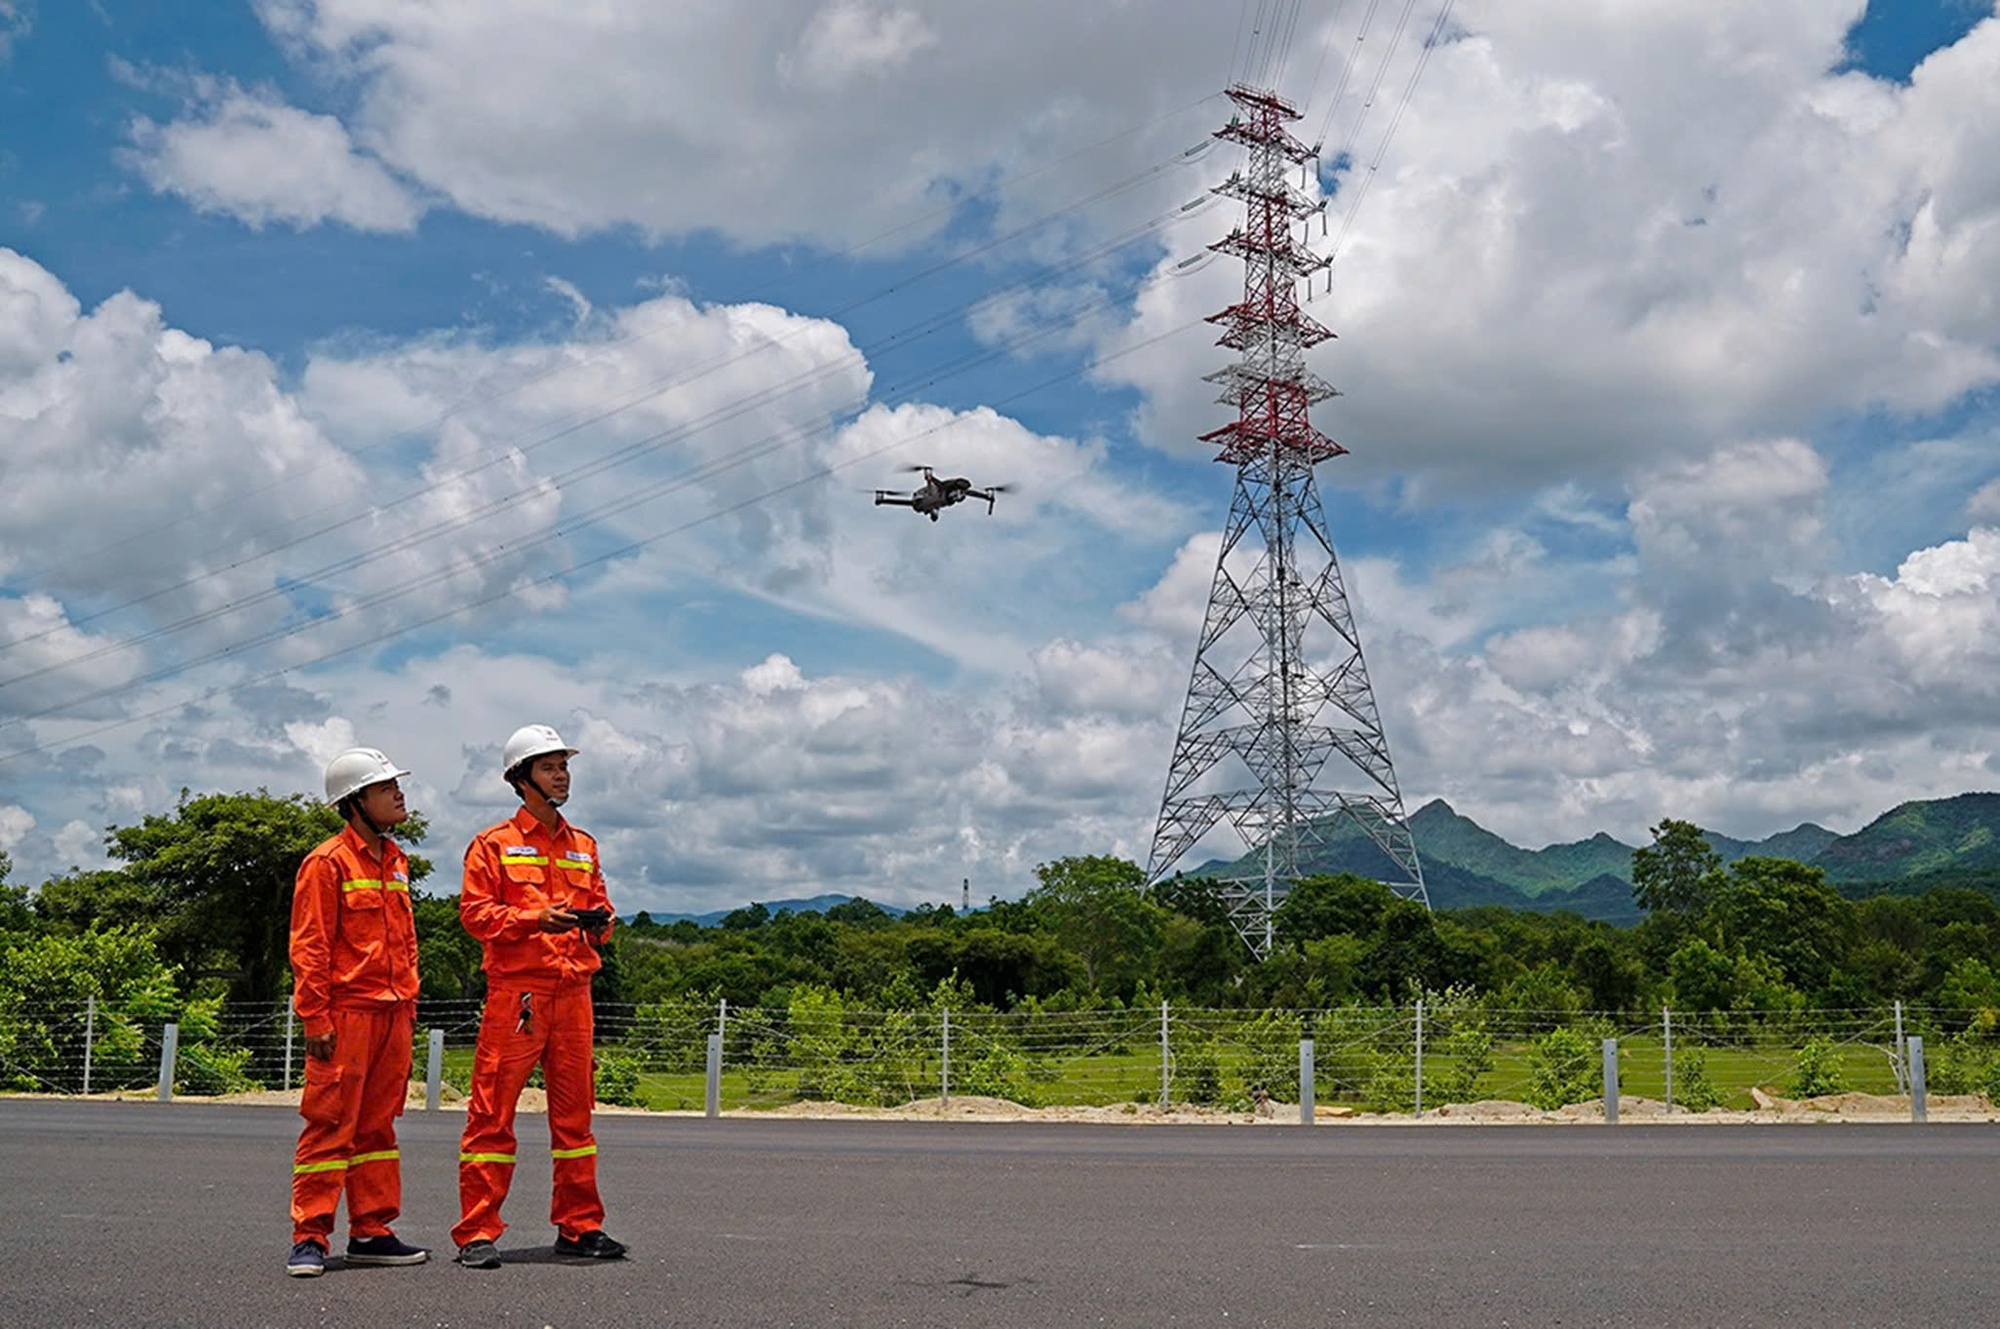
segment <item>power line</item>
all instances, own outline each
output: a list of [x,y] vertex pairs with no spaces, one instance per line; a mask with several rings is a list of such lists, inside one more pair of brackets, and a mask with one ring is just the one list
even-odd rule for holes
[[[715,357],[685,373],[671,376],[652,389],[609,409],[584,417],[518,450],[529,452],[755,356],[787,345],[827,320],[839,320],[866,306],[1022,238],[1054,222],[1154,180],[1166,172],[1206,155],[1215,141],[1208,139],[1140,170],[1077,201],[858,298],[781,337],[762,342],[752,350]],[[1,654],[225,575],[451,486],[511,460],[519,434],[489,451],[486,461],[445,475],[408,492],[386,506],[366,508],[262,548],[256,552],[143,594],[65,621],[59,625],[0,644]],[[110,647],[0,681],[0,689],[78,660],[95,658]],[[1113,245],[1086,252],[1085,257],[1052,270],[1058,273],[1071,271],[1122,246]],[[1027,284],[1025,279],[953,308],[958,313]],[[1121,243],[1172,220],[1171,212],[1121,238]],[[293,523],[281,521],[252,534],[252,539],[286,529]],[[200,622],[250,602],[234,602],[196,618]],[[608,345],[614,348],[636,339],[629,337]],[[343,456],[360,456],[373,448],[365,448]],[[530,378],[529,383],[548,377],[550,371]],[[267,599],[277,591],[268,591],[252,599]],[[292,476],[283,483],[296,483],[303,476]]]
[[1419,52],[1396,108],[1368,165],[1329,251],[1330,258],[1337,256],[1379,171],[1381,165],[1410,104],[1417,86],[1433,53],[1441,41],[1455,0],[1445,0]]
[[[782,449],[796,441],[796,431],[783,430],[738,450],[729,460],[657,481],[586,511],[523,544],[500,543],[489,550],[382,589],[331,614],[321,615],[306,623],[231,642],[206,653],[14,718],[25,721],[44,718],[93,702],[111,699],[256,647],[273,644],[497,562],[564,537],[668,493]],[[1066,330],[1066,326],[1044,324],[960,358],[956,364],[925,371],[890,390],[885,402],[901,406],[940,382],[1005,357]],[[513,502],[547,490],[542,485],[488,505],[488,510],[407,538],[379,552],[382,557],[402,552],[469,525]],[[621,454],[634,454],[657,445],[658,441],[694,431],[672,428],[620,448]],[[1083,317],[1114,304],[1118,297],[1106,292],[1074,314]],[[587,478],[619,463],[602,458],[577,470],[577,478]],[[131,643],[121,643],[63,663],[72,664],[109,653]],[[283,597],[275,590],[256,597],[259,601]],[[373,560],[372,556],[347,560],[349,567]],[[250,607],[246,601],[230,608]]]
[[[409,532],[392,541],[343,558],[256,593],[0,681],[2,689],[172,635],[263,604],[286,599],[300,588],[318,585],[330,577],[388,558],[475,524],[539,494],[592,477],[670,443],[679,442],[848,369],[848,362],[832,362],[721,406],[697,420],[657,432],[525,489],[490,501],[451,520]],[[1184,204],[1037,275],[1041,278],[1057,277],[1091,265],[1156,232],[1186,212]],[[860,351],[865,357],[880,357],[904,341],[918,340],[958,321],[967,306],[957,306],[915,323]],[[1034,288],[1036,283],[1024,278],[980,297],[981,302]],[[22,718],[36,718],[99,698],[97,693]],[[379,508],[320,529],[315,536],[381,513]],[[1107,295],[1072,316],[1079,317],[1109,305],[1114,298]],[[578,424],[529,446],[528,451],[576,431]],[[434,485],[398,499],[389,509],[411,501],[438,487]],[[510,458],[504,456],[459,476],[463,477]],[[586,424],[607,418],[623,406],[591,418]],[[190,578],[179,585],[186,586],[204,578]]]
[[[1360,64],[1360,49],[1370,28],[1380,0],[1370,0],[1357,29],[1354,41],[1354,50],[1342,64],[1342,72],[1331,96],[1327,113],[1315,141],[1316,148],[1327,140],[1353,72]],[[1333,35],[1330,31],[1328,46],[1331,46]]]
[[[955,425],[954,419],[816,470],[724,508],[717,509],[679,525],[597,555],[560,572],[550,573],[370,637],[232,684],[215,686],[194,698],[182,700],[48,742],[0,754],[0,766],[43,752],[53,751],[273,680],[295,671],[310,668],[536,588],[558,582],[584,569],[635,553],[661,541],[817,481]],[[1069,370],[1003,398],[990,405],[1003,406],[1148,348],[1205,322],[1195,318],[1115,352]],[[743,464],[739,458],[729,464]]]
[[[394,444],[418,440],[469,409],[495,403],[544,380],[598,363],[611,351],[667,330],[666,325],[655,325],[599,345],[592,356],[555,365],[483,396],[476,389],[426,423],[274,481],[186,511],[169,520],[128,533],[116,540],[65,560],[48,572],[58,574],[174,528],[241,504],[282,486],[295,484],[346,457],[357,457]],[[845,248],[823,255],[800,269],[772,279],[743,293],[746,301],[800,275],[860,253],[880,243],[953,214],[963,203],[962,199],[947,203]],[[1202,106],[1219,94],[1208,94],[1051,161],[1001,177],[992,188],[1019,184]],[[876,298],[991,249],[991,244],[960,253],[950,262],[897,282],[877,293]],[[1096,196],[1043,217],[1042,222],[1056,220],[1100,197]],[[17,646],[47,633],[5,644]]]

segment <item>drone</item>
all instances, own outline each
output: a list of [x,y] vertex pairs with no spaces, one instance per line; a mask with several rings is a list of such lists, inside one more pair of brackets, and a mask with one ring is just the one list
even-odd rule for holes
[[924,477],[923,485],[907,495],[898,491],[874,490],[874,504],[905,506],[928,516],[932,522],[936,522],[942,509],[972,498],[987,501],[990,516],[997,495],[1007,491],[1007,485],[993,485],[983,489],[975,488],[970,480],[960,477],[936,477],[931,466],[917,465],[907,469],[921,472]]

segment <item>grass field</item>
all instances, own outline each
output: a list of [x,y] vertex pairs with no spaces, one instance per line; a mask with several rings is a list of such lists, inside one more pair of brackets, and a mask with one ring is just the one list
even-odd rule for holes
[[[1034,1106],[1100,1106],[1128,1102],[1158,1102],[1161,1094],[1160,1054],[1157,1048],[1048,1062],[1048,1075],[1031,1081],[1020,1097]],[[1796,1072],[1798,1049],[1785,1047],[1705,1047],[1707,1077],[1725,1107],[1747,1109],[1753,1106],[1752,1086],[1785,1093]],[[720,1096],[724,1108],[776,1107],[800,1100],[798,1068],[779,1067],[724,1067]],[[1620,1092],[1662,1101],[1666,1096],[1666,1060],[1659,1038],[1636,1037],[1620,1040]],[[701,1110],[705,1104],[705,1075],[698,1072],[640,1071],[637,1104],[653,1110]],[[1496,1045],[1490,1068],[1479,1078],[1474,1098],[1525,1100],[1531,1075],[1531,1054],[1525,1042]],[[1838,1061],[1846,1089],[1873,1094],[1897,1093],[1894,1070],[1883,1047],[1847,1043],[1839,1048]],[[1339,1067],[1322,1063],[1315,1094],[1320,1103],[1360,1102],[1362,1086],[1351,1078],[1342,1083]],[[461,1089],[470,1081],[471,1048],[447,1048],[443,1068],[445,1080]],[[1452,1069],[1448,1057],[1426,1057],[1427,1082]],[[1224,1072],[1242,1078],[1240,1059],[1221,1056]],[[924,1083],[933,1097],[940,1089],[934,1062]],[[984,1091],[960,1078],[952,1087],[957,1095]],[[858,1078],[867,1083],[866,1065],[854,1067]],[[1428,1097],[1425,1108],[1443,1105]],[[1169,1091],[1176,1102],[1187,1095]]]

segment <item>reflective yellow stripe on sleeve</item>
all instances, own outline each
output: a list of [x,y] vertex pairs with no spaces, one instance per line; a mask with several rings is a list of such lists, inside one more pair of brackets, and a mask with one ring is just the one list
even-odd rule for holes
[[350,1160],[332,1160],[323,1162],[295,1164],[293,1171],[295,1175],[299,1175],[347,1170]]
[[463,1163],[492,1163],[512,1165],[516,1163],[516,1156],[512,1154],[462,1152],[459,1161]]
[[551,1151],[551,1157],[558,1160],[565,1159],[571,1159],[594,1155],[598,1152],[595,1144],[588,1146],[569,1150],[555,1149]]
[[399,1148],[389,1150],[372,1152],[356,1155],[349,1160],[351,1165],[357,1165],[388,1160],[398,1160],[400,1156]]

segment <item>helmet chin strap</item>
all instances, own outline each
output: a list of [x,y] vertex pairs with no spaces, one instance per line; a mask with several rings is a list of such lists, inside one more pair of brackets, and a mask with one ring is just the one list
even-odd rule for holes
[[376,823],[366,810],[364,800],[361,796],[361,791],[357,791],[354,795],[350,796],[349,805],[353,816],[358,817],[376,839],[382,839],[385,834],[384,828]]
[[541,785],[532,772],[532,762],[529,767],[522,770],[518,778],[530,787],[547,803],[553,808],[559,809],[567,798],[557,798],[550,795]]

